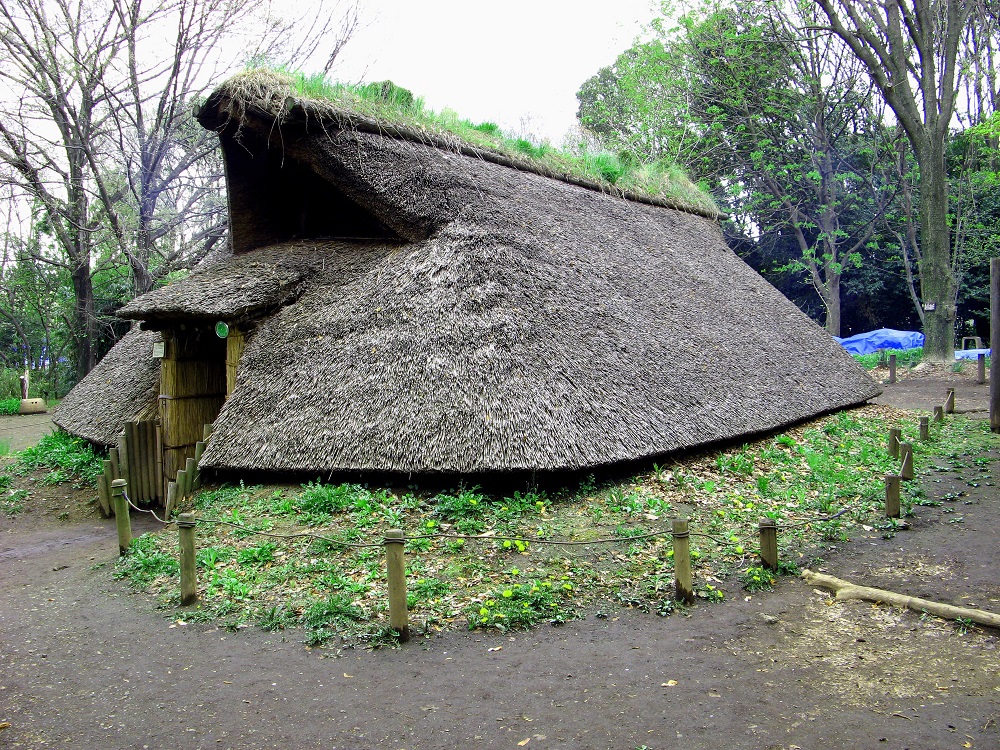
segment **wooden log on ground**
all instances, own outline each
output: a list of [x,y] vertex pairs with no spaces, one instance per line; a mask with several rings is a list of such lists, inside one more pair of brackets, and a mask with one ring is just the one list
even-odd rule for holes
[[807,569],[802,572],[801,577],[810,585],[819,586],[833,590],[838,601],[849,600],[862,600],[879,602],[893,606],[911,609],[917,612],[926,612],[934,616],[951,620],[966,619],[981,625],[1000,628],[1000,614],[978,609],[954,606],[890,591],[869,587],[856,585],[848,581],[824,574],[815,573]]

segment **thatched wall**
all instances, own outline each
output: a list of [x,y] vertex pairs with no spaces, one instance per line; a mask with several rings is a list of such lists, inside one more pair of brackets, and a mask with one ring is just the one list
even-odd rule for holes
[[85,378],[66,395],[53,414],[53,422],[67,431],[106,446],[115,444],[126,422],[156,415],[156,403],[159,390],[160,360],[153,357],[153,344],[162,340],[160,333],[136,328],[123,337]]
[[282,123],[265,114],[228,122],[216,103],[202,114],[202,122],[222,126],[231,187],[231,227],[237,257],[133,302],[124,313],[153,327],[175,328],[184,320],[224,319],[239,326],[244,345],[230,396],[220,412],[202,465],[232,470],[462,472],[579,468],[656,455],[769,430],[874,397],[880,389],[830,337],[727,249],[715,221],[688,213],[631,201],[439,147],[302,116]]

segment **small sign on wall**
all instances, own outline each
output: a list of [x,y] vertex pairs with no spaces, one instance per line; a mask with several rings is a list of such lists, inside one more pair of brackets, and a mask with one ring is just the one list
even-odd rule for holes
[[936,302],[924,302],[922,306],[924,311],[934,311],[936,308]]
[[165,358],[165,342],[157,342],[153,344],[153,358]]

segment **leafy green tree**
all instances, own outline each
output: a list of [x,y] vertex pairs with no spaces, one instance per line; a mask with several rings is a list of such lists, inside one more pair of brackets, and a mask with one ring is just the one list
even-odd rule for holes
[[820,27],[833,32],[846,43],[855,57],[864,64],[869,77],[907,135],[919,168],[919,239],[921,254],[919,263],[921,294],[924,310],[925,355],[932,360],[951,361],[953,354],[959,281],[956,276],[949,218],[949,178],[946,154],[952,120],[958,103],[960,76],[960,47],[973,17],[974,3],[949,0],[814,0],[826,17]]

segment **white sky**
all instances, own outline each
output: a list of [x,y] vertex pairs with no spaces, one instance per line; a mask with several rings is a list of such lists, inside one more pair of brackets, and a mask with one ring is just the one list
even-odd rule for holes
[[333,76],[348,81],[389,79],[423,97],[427,105],[436,111],[448,107],[471,121],[494,121],[507,131],[521,132],[522,118],[530,117],[527,130],[559,145],[567,131],[575,124],[576,92],[581,84],[625,50],[656,13],[655,0],[615,0],[599,2],[572,0],[510,0],[482,4],[465,0],[362,0],[362,12],[369,22],[345,47]]

